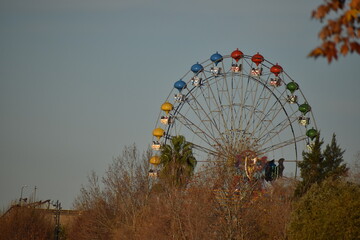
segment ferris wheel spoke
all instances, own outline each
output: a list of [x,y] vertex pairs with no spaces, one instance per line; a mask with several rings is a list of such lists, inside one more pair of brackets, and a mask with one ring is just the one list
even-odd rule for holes
[[[203,123],[202,120],[206,119],[210,122],[211,122],[210,126],[212,131],[214,131],[213,127],[215,126],[216,128],[216,123],[212,122],[211,123],[212,117],[207,113],[211,110],[204,108],[204,104],[202,102],[201,104],[201,99],[204,99],[203,93],[198,89],[200,87],[194,87],[194,89],[188,93],[186,103],[188,103],[193,112],[198,118],[199,121]],[[207,127],[207,125],[204,126]]]
[[[237,104],[238,110],[238,111],[236,115],[239,119],[236,121],[238,125],[236,130],[241,131],[244,129],[243,122],[246,121],[247,114],[246,114],[248,110],[247,100],[249,97],[247,93],[249,93],[249,84],[250,80],[247,76],[247,80],[245,79],[243,74],[239,74],[239,80],[236,84],[234,90],[233,105]],[[241,137],[243,136],[238,136]]]
[[[216,142],[216,139],[210,135],[205,132],[207,131],[205,131],[200,128],[185,116],[180,113],[179,113],[177,117],[176,118],[183,126],[187,128],[192,132],[194,133],[201,139],[205,142],[207,142],[210,146],[212,142],[210,141]],[[208,139],[211,139],[211,141],[210,140]]]
[[[199,123],[197,125],[198,127],[202,126],[204,128],[203,130],[208,132],[213,135],[215,135],[214,129],[214,127],[216,131],[216,126],[212,123],[212,119],[209,117],[207,113],[197,101],[190,102],[189,100],[188,104],[190,108],[188,109],[192,110],[193,114],[197,117],[197,121],[195,121]],[[205,124],[208,123],[210,124]]]
[[[223,140],[223,144],[228,144],[228,142],[224,136],[224,133],[227,128],[226,121],[224,117],[224,112],[222,108],[220,106],[216,99],[216,97],[213,93],[210,82],[206,91],[202,89],[201,88],[203,98],[207,100],[205,105],[209,110],[209,114],[212,120],[212,122],[216,128],[219,135],[219,138]],[[210,107],[213,104],[215,104],[215,108]]]
[[219,81],[216,81],[216,88],[218,95],[216,96],[218,100],[218,104],[220,109],[222,121],[225,123],[224,128],[224,129],[228,129],[232,127],[232,123],[230,113],[229,111],[225,111],[225,109],[229,104],[229,90],[227,86],[226,74],[223,74]]
[[216,133],[210,134],[209,135],[210,131],[203,130],[200,126],[205,126],[203,127],[207,128],[206,124],[197,124],[193,122],[188,118],[184,115],[179,112],[177,118],[182,125],[183,126],[184,126],[193,133],[201,140],[206,143],[207,143],[207,145],[213,148],[221,149],[222,147],[227,145],[222,134],[221,133],[215,134]]
[[[259,84],[257,85],[262,85],[261,93],[260,94],[256,100],[254,99],[253,103],[253,107],[251,113],[251,117],[255,113],[263,113],[264,118],[259,120],[256,124],[251,123],[251,118],[250,116],[249,120],[246,125],[246,129],[249,129],[251,125],[253,129],[253,132],[257,131],[257,128],[262,125],[262,122],[267,120],[268,116],[269,118],[271,111],[273,115],[272,115],[270,119],[272,120],[276,118],[277,113],[281,112],[283,109],[282,105],[279,101],[275,101],[275,102],[271,104],[271,101],[273,98],[278,99],[278,98],[274,92],[266,85],[269,80],[269,74],[267,80],[263,81],[260,78],[252,77],[253,80]],[[279,102],[280,103],[281,107],[276,107],[276,106]]]
[[[252,105],[253,99],[257,97],[255,93],[257,89],[257,86],[254,86],[252,81],[250,77],[241,73],[239,76],[239,80],[235,86],[235,89],[233,99],[233,105],[237,106],[237,110],[238,114],[236,116],[236,125],[233,130],[237,132],[234,135],[234,141],[237,142],[241,141],[243,138],[247,138],[246,136],[248,132],[246,125],[246,122],[250,122],[252,118],[251,115],[253,114]],[[237,105],[235,103],[240,102]]]
[[[229,77],[223,73],[222,77],[222,81],[219,81],[217,84],[218,97],[221,108],[222,118],[225,123],[224,125],[223,132],[227,140],[228,144],[232,144],[233,142],[233,138],[228,134],[236,128],[234,119],[234,115],[236,115],[235,105],[233,100],[234,96],[233,95],[232,96],[234,87],[233,86],[234,79],[233,76]],[[228,86],[231,85],[231,88]]]
[[[198,98],[193,97],[192,101],[188,101],[188,105],[189,105],[193,112],[197,117],[199,121],[200,125],[204,126],[205,130],[211,132],[213,136],[217,136],[222,137],[221,131],[219,128],[219,124],[216,124],[215,118],[214,118],[212,114],[210,116],[208,113],[200,103]],[[205,123],[205,122],[209,123],[210,127],[206,124]],[[222,141],[225,142],[225,138],[222,138]],[[202,112],[203,116],[200,115]],[[203,94],[204,98],[206,97]]]
[[[273,123],[273,122],[277,120],[278,114],[284,110],[282,106],[281,106],[276,102],[269,108],[271,109],[267,110],[259,111],[259,114],[258,119],[256,124],[253,124],[253,133],[257,133],[259,134],[255,134],[260,138],[263,134],[263,132],[268,131],[268,129]],[[250,125],[247,126],[250,127]]]
[[[261,118],[258,117],[258,114],[263,114],[265,119],[267,115],[265,112],[267,107],[270,100],[270,96],[266,95],[269,91],[265,91],[265,87],[264,84],[258,97],[259,98],[253,98],[252,104],[250,106],[250,115],[248,120],[245,125],[245,131],[248,132],[255,132],[256,130],[256,126],[262,123]],[[252,127],[252,131],[250,131],[251,126]]]
[[288,129],[291,130],[292,135],[295,137],[294,132],[293,123],[298,120],[297,113],[295,112],[290,113],[290,116],[286,109],[282,106],[278,111],[276,115],[277,116],[281,110],[285,114],[285,118],[281,121],[278,117],[276,121],[277,122],[279,123],[272,128],[270,129],[268,128],[272,125],[273,125],[274,120],[268,121],[268,122],[264,127],[262,132],[258,135],[260,140],[265,144],[273,139],[275,136]]
[[209,155],[218,157],[219,155],[219,151],[213,150],[212,150],[209,148],[202,146],[201,146],[197,144],[191,143],[193,146],[193,148],[201,152],[209,154]]
[[296,113],[293,113],[293,114],[289,116],[281,121],[276,125],[273,128],[269,129],[270,125],[269,124],[265,126],[263,131],[260,133],[258,138],[260,143],[264,144],[268,143],[270,141],[275,137],[285,130],[289,128],[289,127],[292,128],[292,124],[298,120],[296,116]]
[[274,151],[278,149],[280,149],[293,144],[296,144],[297,142],[305,140],[308,137],[303,135],[304,136],[297,136],[299,137],[289,139],[285,141],[274,144],[268,147],[263,148],[258,150],[258,155],[265,155],[267,153]]
[[[223,112],[221,107],[221,103],[220,96],[216,96],[212,87],[212,85],[218,86],[218,82],[220,81],[220,78],[211,78],[211,82],[209,81],[206,82],[207,86],[206,91],[207,89],[208,93],[205,92],[203,88],[201,88],[203,95],[205,101],[213,120],[217,119],[216,118],[214,114],[218,114],[219,116],[219,121],[218,126],[222,126],[226,129],[228,128],[227,126],[227,122],[224,117]],[[211,104],[215,104],[215,109],[211,107]],[[219,94],[219,91],[216,92]]]
[[233,129],[233,130],[238,128],[236,118],[241,115],[239,108],[241,109],[241,100],[240,102],[241,97],[237,98],[238,94],[240,95],[243,94],[243,89],[239,86],[244,83],[242,83],[242,79],[237,80],[239,79],[237,78],[241,78],[239,74],[232,73],[231,77],[229,80],[231,81],[230,86],[230,94],[231,98],[228,103],[232,116],[232,125],[231,129]]
[[231,99],[229,103],[230,109],[232,113],[232,120],[231,131],[233,132],[232,137],[232,142],[235,144],[240,141],[243,136],[244,131],[242,131],[244,127],[243,126],[243,122],[248,118],[249,106],[248,99],[253,98],[253,86],[251,86],[251,82],[249,78],[244,78],[245,75],[241,73],[233,73],[231,79]]
[[[293,116],[288,116],[287,110],[286,110],[284,106],[281,102],[283,93],[281,93],[280,97],[277,97],[274,92],[267,88],[268,89],[270,94],[273,95],[276,100],[275,101],[267,110],[264,110],[263,118],[260,118],[260,122],[259,120],[258,123],[254,128],[254,132],[258,132],[258,128],[263,128],[262,132],[258,135],[260,139],[265,133],[265,132],[269,132],[268,128],[272,125],[274,121],[278,122],[278,115],[281,113],[285,113],[286,117],[283,121],[287,122],[288,120],[289,124],[285,126],[290,126],[292,129],[292,123],[294,122],[289,119]],[[281,125],[284,125],[281,121],[276,128]],[[296,114],[293,111],[292,115]],[[274,130],[273,128],[270,132]]]
[[[233,129],[235,128],[234,119],[234,107],[232,103],[233,88],[229,88],[229,84],[228,81],[233,81],[232,76],[229,80],[228,75],[230,72],[230,68],[227,73],[222,74],[222,79],[223,77],[222,85],[223,83],[222,89],[219,89],[219,86],[218,89],[218,93],[223,93],[223,91],[226,99],[226,104],[221,104],[222,109],[224,109],[228,104],[229,109],[230,110],[226,112],[227,118],[228,121],[230,119],[230,129]],[[222,64],[222,69],[225,69],[225,66],[223,61]],[[229,129],[229,128],[225,128],[228,129]]]
[[[285,109],[284,105],[286,104],[286,100],[284,101],[282,97],[283,94],[282,94],[279,96],[277,96],[274,92],[269,89],[269,94],[272,95],[275,100],[272,105],[271,105],[267,111],[267,113],[272,113],[272,119],[275,119],[279,113],[285,110]],[[285,103],[282,103],[283,102]],[[264,111],[265,113],[265,110]]]

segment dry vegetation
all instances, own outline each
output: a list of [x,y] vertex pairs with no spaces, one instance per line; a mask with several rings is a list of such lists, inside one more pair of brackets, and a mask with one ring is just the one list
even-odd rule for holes
[[53,239],[54,225],[53,221],[51,216],[44,211],[38,211],[40,210],[35,208],[17,207],[13,207],[8,213],[0,217],[0,240],[44,240]]
[[[325,218],[328,223],[336,222],[337,226],[335,234],[342,239],[355,239],[360,230],[358,222],[360,215],[359,185],[356,177],[360,171],[354,166],[353,183],[342,180],[327,180],[321,185],[316,184],[301,199],[294,199],[294,190],[297,184],[294,180],[282,178],[265,185],[263,181],[248,181],[235,176],[223,166],[204,167],[201,172],[196,174],[186,186],[175,186],[169,182],[148,177],[148,162],[150,151],[140,156],[135,146],[126,147],[121,157],[115,159],[101,179],[93,172],[89,177],[88,184],[82,188],[74,207],[83,213],[76,217],[60,237],[61,240],[92,240],[101,239],[105,240],[134,239],[158,240],[167,239],[231,239],[235,240],[274,239],[308,239],[305,235],[312,233],[320,239],[329,239],[326,233],[328,228],[321,223]],[[54,225],[53,216],[34,208],[16,207],[0,218],[0,240],[43,240],[54,239]],[[312,230],[313,222],[324,226]],[[341,203],[334,211],[333,206]],[[340,230],[346,229],[345,236]],[[340,217],[348,221],[338,221]],[[318,215],[319,211],[327,213]],[[331,194],[342,191],[342,194]],[[325,202],[317,201],[326,198]]]
[[[75,207],[84,211],[71,230],[68,239],[74,240],[89,239],[184,239],[188,240],[197,239],[231,239],[235,240],[262,239],[308,239],[302,234],[293,234],[299,232],[316,232],[316,229],[311,230],[313,222],[322,221],[316,212],[328,208],[327,204],[312,203],[313,189],[300,198],[294,198],[294,191],[299,182],[286,178],[280,178],[270,184],[262,180],[254,181],[249,181],[233,173],[224,166],[206,166],[199,172],[184,186],[177,186],[164,179],[153,179],[148,177],[148,160],[151,156],[149,152],[140,157],[135,146],[125,148],[122,156],[114,160],[104,177],[100,179],[94,173],[90,176],[88,185],[82,188],[80,196],[76,200]],[[348,182],[343,178],[335,178],[331,177],[325,181],[343,192],[342,196],[351,196],[340,200],[343,205],[359,206],[360,201],[357,195],[360,187],[356,181]],[[350,219],[357,219],[360,215],[360,209],[355,208],[349,213],[347,206],[339,209],[327,221],[336,221],[339,229],[345,229],[348,233],[337,231],[338,236],[342,236],[346,239],[352,239],[360,230],[356,221],[347,221],[346,226],[339,226],[338,216]],[[336,195],[330,195],[320,187],[316,193],[319,198],[326,195],[326,202],[330,206],[339,201]],[[319,206],[310,210],[307,206],[299,204],[306,199],[306,204]],[[330,239],[326,232],[322,232],[317,239]],[[298,224],[296,219],[303,219],[304,225]],[[319,218],[306,217],[306,213],[310,216],[318,216]],[[357,176],[355,171],[352,176]]]
[[76,199],[75,207],[84,211],[75,224],[69,235],[69,239],[163,239],[286,239],[286,228],[290,214],[293,189],[293,182],[284,179],[265,189],[260,186],[261,182],[243,183],[240,189],[233,184],[234,180],[233,175],[218,167],[210,168],[198,175],[185,187],[175,187],[165,181],[154,180],[148,177],[148,165],[149,153],[140,157],[134,146],[125,149],[122,156],[114,160],[104,177],[100,180],[94,173],[90,176],[88,185],[83,187],[80,196]]

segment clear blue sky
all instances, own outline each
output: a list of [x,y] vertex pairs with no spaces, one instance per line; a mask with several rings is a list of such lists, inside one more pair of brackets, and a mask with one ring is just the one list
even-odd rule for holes
[[330,141],[332,133],[336,133],[339,144],[346,150],[345,158],[350,163],[360,148],[360,129],[358,125],[360,117],[360,102],[358,69],[360,56],[349,56],[329,65],[324,59],[313,60],[306,57],[309,51],[318,44],[317,33],[322,25],[310,19],[311,11],[322,1],[272,0],[222,1],[204,0],[163,1],[125,0],[0,0],[0,208],[6,207],[11,201],[20,197],[21,185],[29,185],[24,191],[24,197],[29,196],[37,185],[38,199],[60,200],[65,208],[70,207],[82,184],[87,184],[86,176],[93,170],[102,175],[114,157],[118,156],[125,145],[136,143],[141,150],[147,148],[151,141],[151,135],[160,107],[173,85],[195,62],[206,60],[216,51],[224,55],[229,54],[237,48],[250,55],[260,52],[268,61],[280,63],[288,74],[299,83],[314,112],[317,123],[326,144]]

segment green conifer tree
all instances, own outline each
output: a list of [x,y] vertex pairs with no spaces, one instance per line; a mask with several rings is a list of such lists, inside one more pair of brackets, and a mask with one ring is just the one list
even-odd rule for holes
[[315,183],[320,183],[324,180],[329,177],[338,178],[347,174],[348,169],[343,161],[343,155],[345,151],[341,149],[336,140],[336,136],[334,133],[332,139],[331,144],[327,144],[325,149],[322,153],[321,147],[323,143],[323,140],[320,140],[320,135],[319,133],[312,145],[312,150],[309,152],[303,152],[303,161],[298,163],[300,169],[300,173],[302,180],[297,186],[295,192],[295,196],[300,197],[307,192],[308,189]]
[[325,149],[323,153],[324,158],[323,165],[323,170],[324,178],[330,177],[337,178],[338,178],[347,174],[348,170],[348,169],[345,163],[343,163],[343,155],[345,151],[341,149],[337,143],[335,134],[334,132],[332,139],[331,144],[328,144]]
[[323,155],[321,151],[321,147],[323,143],[323,140],[320,140],[320,134],[318,134],[315,139],[314,143],[312,145],[311,151],[307,152],[303,151],[303,161],[298,163],[298,167],[300,168],[300,175],[302,179],[298,184],[295,190],[295,196],[299,197],[303,195],[310,188],[312,184],[321,182],[323,174],[323,163],[324,159]]

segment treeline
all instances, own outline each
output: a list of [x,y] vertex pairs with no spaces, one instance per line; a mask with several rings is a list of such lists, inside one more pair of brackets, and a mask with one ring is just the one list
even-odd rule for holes
[[[202,168],[193,176],[186,170],[182,176],[178,171],[169,170],[177,167],[180,162],[187,163],[182,157],[188,155],[188,147],[183,147],[187,151],[179,151],[179,142],[175,138],[172,144],[163,148],[162,163],[169,164],[164,172],[160,172],[157,180],[148,176],[148,161],[151,157],[151,150],[140,156],[135,146],[126,147],[122,155],[115,159],[104,176],[100,179],[94,172],[89,178],[88,185],[83,187],[75,203],[75,208],[83,210],[84,214],[80,216],[69,233],[69,239],[242,239],[360,239],[360,199],[359,168],[353,167],[351,174],[343,159],[343,151],[337,143],[335,134],[331,142],[322,150],[323,142],[318,135],[313,144],[311,152],[303,152],[303,162],[299,165],[301,172],[301,181],[284,177],[271,182],[259,179],[250,181],[239,177],[228,167],[220,164],[208,165]],[[177,163],[171,162],[177,159],[183,159]],[[183,180],[185,175],[186,185]]]
[[293,181],[285,178],[275,183],[265,192],[260,191],[260,182],[245,184],[239,189],[235,183],[232,173],[227,171],[224,166],[208,166],[204,168],[184,187],[169,182],[148,177],[148,160],[151,156],[149,151],[141,157],[135,147],[126,147],[122,155],[114,160],[103,178],[99,178],[95,173],[90,175],[88,185],[82,188],[80,196],[76,199],[75,207],[84,211],[68,234],[70,239],[190,239],[286,239],[286,226],[290,219],[291,201],[294,189]]
[[[195,175],[187,171],[175,171],[179,163],[170,163],[176,159],[181,157],[178,153],[171,153],[170,149],[164,152],[168,155],[164,162],[170,164],[164,174],[160,172],[158,178],[149,177],[149,160],[152,156],[151,149],[141,155],[135,145],[124,148],[123,153],[112,162],[104,175],[100,177],[94,172],[89,176],[87,184],[83,186],[74,204],[74,208],[83,212],[70,225],[63,227],[60,239],[75,240],[90,239],[94,240],[141,239],[217,239],[251,240],[258,239],[360,239],[360,169],[358,164],[349,170],[343,161],[343,151],[338,145],[334,134],[332,141],[322,150],[323,141],[318,136],[315,140],[311,151],[303,154],[304,161],[299,165],[301,172],[301,181],[283,177],[271,182],[254,179],[250,181],[239,177],[229,167],[219,164],[210,164],[200,168]],[[39,216],[29,208],[25,214],[19,213],[0,218],[0,240],[31,239],[54,239],[52,220],[45,216]],[[173,176],[184,177],[178,182]],[[356,157],[360,162],[360,154]]]

